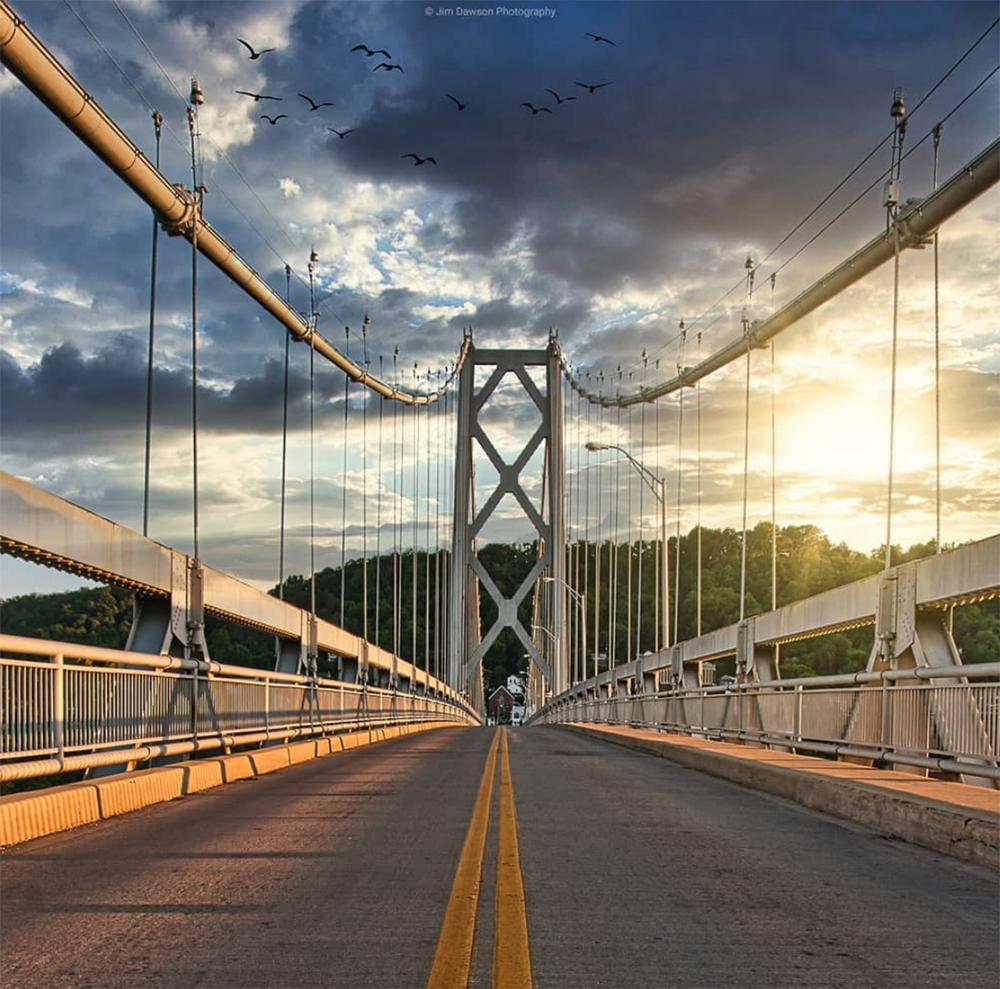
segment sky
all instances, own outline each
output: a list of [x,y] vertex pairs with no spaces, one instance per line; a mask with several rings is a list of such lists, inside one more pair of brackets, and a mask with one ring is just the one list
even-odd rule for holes
[[[206,217],[282,295],[289,263],[293,306],[308,311],[307,262],[315,249],[319,331],[360,359],[365,314],[371,369],[424,387],[454,360],[469,326],[479,347],[544,347],[552,327],[574,368],[613,391],[657,382],[739,335],[742,318],[762,319],[886,227],[879,184],[796,258],[791,257],[889,166],[888,143],[784,244],[772,250],[890,131],[894,87],[912,109],[996,20],[995,2],[578,3],[482,4],[21,0],[13,8],[152,161],[156,154],[150,107],[164,114],[160,167],[170,181],[191,185],[185,98],[195,74],[206,96],[199,118]],[[5,69],[0,75],[0,445],[4,469],[133,529],[141,529],[151,233],[149,209]],[[812,524],[863,552],[885,541],[893,275],[889,264],[779,336],[774,359],[777,523]],[[284,329],[205,261],[198,290],[200,533],[203,560],[265,588],[278,580]],[[945,225],[940,234],[942,541],[952,544],[997,531],[1000,197],[994,188]],[[345,500],[348,556],[392,547],[394,521],[422,517],[435,542],[441,521],[427,496],[427,474],[444,502],[452,450],[443,418],[405,419],[396,445],[378,438],[379,401],[352,389],[345,435],[343,375],[321,361],[314,378],[316,559],[319,567],[339,563]],[[639,500],[639,479],[581,450],[588,438],[620,443],[668,480],[671,529],[695,525],[697,447],[694,391],[620,417],[569,403],[566,461],[576,499],[570,531],[625,532],[627,499]],[[191,551],[190,249],[181,239],[159,236],[150,536]],[[893,541],[906,545],[935,536],[934,280],[930,248],[901,258]],[[702,524],[742,525],[745,365],[739,361],[701,384]],[[308,350],[291,347],[286,574],[309,569]],[[747,523],[771,518],[771,355],[752,354],[747,469]],[[1000,92],[995,74],[944,124],[938,172],[943,181],[996,138]],[[908,121],[907,151],[996,68],[996,26]],[[517,388],[504,386],[487,409],[487,431],[512,457],[537,417]],[[0,596],[81,585],[77,579],[0,557]],[[930,140],[902,163],[902,198],[927,196],[933,184]],[[521,512],[506,512],[485,535],[502,540],[531,535]],[[740,285],[748,253],[758,262],[753,300]],[[524,473],[525,489],[538,498],[540,456]],[[384,437],[391,437],[396,406],[382,406]],[[273,51],[251,60],[237,38]],[[643,523],[653,526],[656,507],[644,500]],[[312,111],[300,94],[336,105]],[[282,97],[257,103],[236,90]],[[358,44],[392,53],[367,57]],[[490,479],[480,454],[480,487]],[[260,114],[286,114],[272,126]]]

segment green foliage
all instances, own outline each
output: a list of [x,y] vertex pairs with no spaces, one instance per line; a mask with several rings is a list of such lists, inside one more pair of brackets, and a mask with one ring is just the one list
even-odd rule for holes
[[[654,649],[657,639],[658,546],[654,540],[631,546],[576,542],[567,547],[567,563],[575,585],[586,588],[589,650],[592,656],[595,612],[599,631],[598,651],[606,655],[612,641],[616,663],[626,662],[636,653]],[[436,641],[445,634],[438,616],[436,588],[444,595],[450,568],[450,555],[408,551],[367,560],[368,639],[391,651],[396,642],[399,656],[423,666],[429,653],[433,672]],[[55,594],[20,596],[3,601],[3,630],[7,633],[120,648],[125,644],[132,617],[131,594],[120,589],[106,587]],[[878,572],[883,566],[883,548],[865,554],[833,542],[817,527],[805,525],[779,528],[777,535],[777,603],[779,607]],[[701,632],[708,632],[740,620],[741,535],[733,529],[701,530]],[[780,652],[783,677],[848,673],[865,667],[872,642],[870,626],[785,645]],[[343,626],[353,633],[364,634],[364,561],[354,559],[344,568],[327,568],[316,573],[316,604],[319,617],[341,624],[341,583],[343,579]],[[274,667],[275,644],[272,636],[210,618],[205,627],[211,657],[226,663],[264,668]],[[965,662],[995,662],[1000,656],[1000,609],[994,601],[956,608],[953,632]],[[746,616],[758,614],[771,608],[771,526],[763,521],[747,533]],[[512,596],[538,560],[535,543],[513,545],[491,544],[479,547],[479,560],[503,594]],[[679,638],[691,638],[698,633],[698,531],[680,537]],[[484,659],[484,682],[487,693],[526,668],[523,643],[507,629],[496,640]],[[312,591],[308,575],[287,578],[284,599],[308,610]],[[903,563],[933,554],[932,542],[903,549],[894,546],[893,563]],[[480,621],[484,634],[496,620],[497,608],[485,589],[480,592]],[[670,575],[669,618],[673,626],[677,544],[673,537],[668,544]],[[518,612],[526,630],[533,624],[534,588],[530,589]],[[401,602],[397,632],[393,620],[394,574]],[[617,579],[620,601],[609,617],[610,586]],[[623,605],[631,571],[633,609]],[[413,576],[417,578],[417,608],[413,615]],[[576,604],[570,599],[570,621],[578,616]],[[638,637],[635,609],[640,600]]]

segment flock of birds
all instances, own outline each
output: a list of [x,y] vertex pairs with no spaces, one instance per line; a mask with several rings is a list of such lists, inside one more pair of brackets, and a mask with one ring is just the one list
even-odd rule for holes
[[[372,72],[384,70],[388,73],[396,70],[405,75],[402,65],[392,62],[392,55],[385,48],[371,49],[365,44],[359,44],[350,49],[352,53],[361,52],[368,58],[380,55],[386,59],[375,66]],[[253,61],[270,52],[275,52],[276,48],[255,49],[247,40],[235,39],[247,49],[249,60]],[[308,112],[315,112],[326,107],[335,107],[335,103],[328,101],[318,102],[305,93],[297,93],[298,97],[309,103]],[[236,94],[246,96],[256,102],[265,101],[283,101],[283,97],[238,90]],[[401,159],[413,159],[415,167],[429,162],[437,167],[437,159],[432,156],[423,157],[413,152],[401,155]],[[522,101],[519,106],[529,109],[533,117],[541,113],[553,114],[550,107]],[[612,84],[608,81],[592,84],[576,81],[574,85],[587,90],[592,97],[598,90]],[[545,89],[555,100],[555,107],[577,99],[574,95],[562,96],[553,89]],[[284,113],[273,115],[261,114],[259,119],[265,120],[273,126],[283,119],[287,119],[289,115]],[[350,134],[356,132],[357,128],[350,128],[343,130],[327,127],[327,131],[334,134],[342,141]],[[615,42],[603,36],[587,32],[584,36],[593,39],[595,44],[603,43],[614,46]],[[446,92],[443,96],[453,103],[458,111],[464,111],[468,104]]]

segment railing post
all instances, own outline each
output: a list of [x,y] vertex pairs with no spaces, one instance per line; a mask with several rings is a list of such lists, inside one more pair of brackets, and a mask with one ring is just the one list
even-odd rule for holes
[[882,684],[882,747],[884,752],[889,746],[891,741],[892,725],[891,696],[889,681],[883,679]]
[[57,753],[57,759],[62,767],[64,760],[65,735],[64,730],[65,710],[64,655],[59,651],[52,658],[55,666],[54,681],[54,712],[53,738]]
[[197,665],[192,672],[191,734],[192,740],[198,739],[199,704],[199,677],[200,669]]
[[801,740],[802,720],[803,684],[797,684],[794,689],[795,693],[793,740],[797,742]]
[[270,688],[271,682],[269,677],[265,675],[264,682],[264,728],[268,735],[270,734]]

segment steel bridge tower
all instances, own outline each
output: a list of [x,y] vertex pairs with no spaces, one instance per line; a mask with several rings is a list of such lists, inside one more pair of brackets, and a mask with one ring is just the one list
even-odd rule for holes
[[[459,381],[452,568],[450,589],[448,677],[450,684],[478,702],[481,682],[479,666],[490,647],[506,627],[514,631],[554,697],[567,687],[568,659],[566,651],[565,532],[564,514],[562,392],[561,371],[553,339],[545,350],[505,350],[470,347]],[[539,553],[536,562],[512,596],[505,597],[478,558],[475,540],[507,494],[514,496],[538,535]],[[514,375],[541,415],[541,422],[510,465],[502,458],[481,424],[482,412],[499,384],[508,375]],[[547,630],[553,645],[547,661],[518,617],[518,607],[536,585],[546,596]],[[521,473],[544,441],[545,445],[541,512],[533,503],[521,483]],[[474,440],[499,476],[481,508],[475,505]],[[478,590],[482,587],[497,605],[498,616],[492,627],[480,635]],[[545,368],[545,389],[542,393],[528,369]],[[477,369],[491,368],[484,383],[477,389]],[[554,579],[542,583],[543,574]]]

